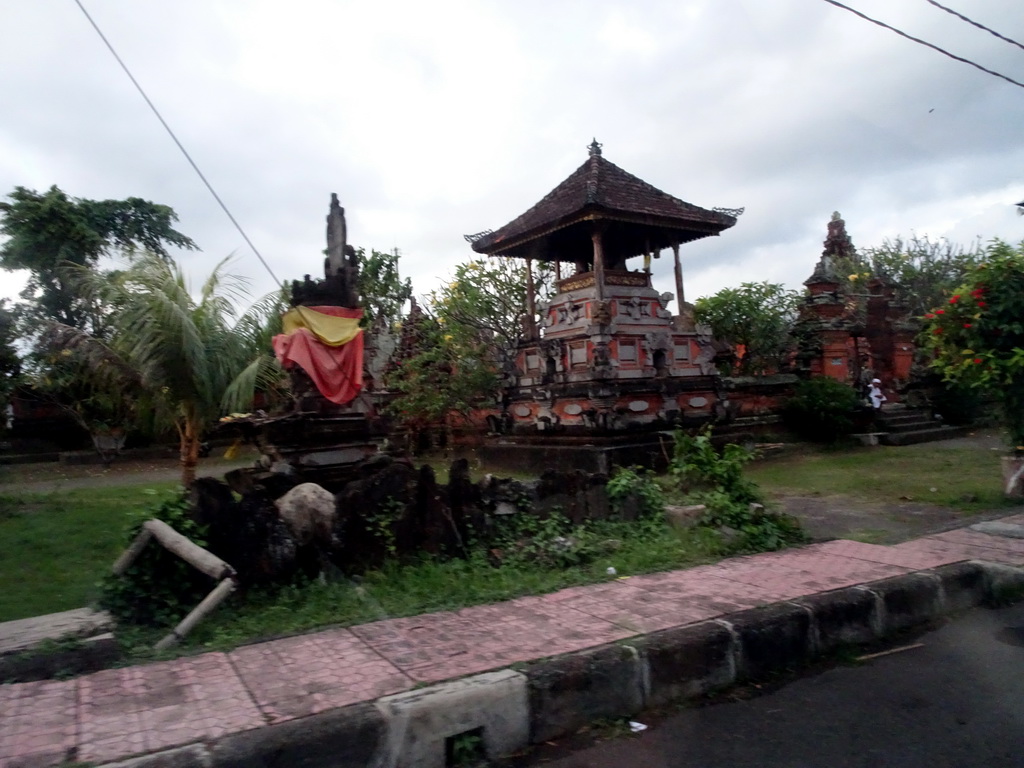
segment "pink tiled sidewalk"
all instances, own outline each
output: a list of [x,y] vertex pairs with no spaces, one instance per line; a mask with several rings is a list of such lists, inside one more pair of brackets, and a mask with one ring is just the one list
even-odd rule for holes
[[[71,759],[101,763],[280,722],[406,690],[415,686],[596,646],[635,635],[696,622],[752,607],[969,559],[1024,565],[1024,541],[959,529],[889,547],[839,540],[788,551],[737,558],[688,570],[644,575],[496,604],[378,622],[247,646],[232,651],[92,674],[77,679],[0,686],[0,768],[22,765],[51,766]],[[1002,520],[1024,525],[1024,514]]]

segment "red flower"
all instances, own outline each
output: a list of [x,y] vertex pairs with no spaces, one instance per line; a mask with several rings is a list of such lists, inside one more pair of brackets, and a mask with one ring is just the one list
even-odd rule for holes
[[981,308],[983,308],[987,306],[986,302],[982,301],[978,301],[978,306]]
[[949,299],[949,303],[952,304],[956,304],[960,297],[959,295],[954,295]]
[[944,314],[944,310],[942,309],[938,309],[935,313],[936,315],[940,315]]
[[940,327],[936,327],[938,328],[933,329],[933,334],[941,334],[944,330]]
[[983,360],[980,358],[976,358],[972,361],[976,364],[982,364]]
[[925,316],[926,319],[934,319],[936,315],[933,313],[926,313]]
[[965,323],[964,325],[963,323],[963,327],[968,329],[972,327],[972,324],[968,323]]

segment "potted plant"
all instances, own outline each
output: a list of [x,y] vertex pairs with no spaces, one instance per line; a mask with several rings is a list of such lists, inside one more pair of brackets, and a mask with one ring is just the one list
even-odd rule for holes
[[1000,406],[1011,452],[1003,458],[1004,488],[1006,495],[1015,498],[1024,498],[1024,242],[1015,247],[996,239],[987,247],[985,260],[970,273],[969,277],[949,298],[946,303],[925,315],[927,346],[934,355],[932,365],[942,373],[946,381],[969,386],[991,394]]

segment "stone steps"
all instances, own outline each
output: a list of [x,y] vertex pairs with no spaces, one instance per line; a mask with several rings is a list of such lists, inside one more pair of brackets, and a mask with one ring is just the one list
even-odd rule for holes
[[925,414],[920,412],[908,413],[902,413],[894,415],[886,414],[884,412],[875,417],[876,423],[888,429],[896,429],[903,426],[915,426],[921,424],[932,425],[936,421]]
[[948,439],[964,436],[968,431],[968,427],[957,427],[946,425],[936,419],[929,412],[900,407],[892,406],[883,409],[875,418],[880,443],[884,445],[901,446]]
[[888,432],[880,436],[880,441],[882,445],[901,446],[950,439],[964,436],[969,432],[969,427],[958,427],[946,425],[940,425],[918,430],[894,432]]

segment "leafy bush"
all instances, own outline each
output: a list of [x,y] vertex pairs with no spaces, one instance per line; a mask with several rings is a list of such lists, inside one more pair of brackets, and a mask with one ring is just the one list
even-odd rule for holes
[[[114,616],[117,621],[130,624],[161,627],[172,626],[187,614],[213,588],[213,580],[154,542],[150,542],[122,576],[108,575],[101,584],[100,605]],[[206,546],[206,529],[193,520],[186,493],[182,490],[172,498],[164,501],[154,510],[141,516],[128,532],[126,544],[133,541],[146,520],[155,518],[164,522],[199,546]]]
[[728,444],[719,452],[711,442],[710,428],[706,428],[693,437],[679,430],[675,435],[673,460],[670,465],[670,472],[682,492],[719,491],[738,503],[761,502],[761,495],[755,484],[743,477],[743,466],[754,458],[753,452],[739,445]]
[[833,379],[822,376],[802,381],[795,387],[794,395],[783,406],[783,416],[789,428],[802,437],[819,442],[834,442],[851,433],[855,425],[853,417],[860,405],[858,396],[852,388]]
[[732,528],[735,538],[727,543],[726,549],[735,552],[756,552],[777,550],[789,545],[804,542],[806,538],[796,518],[765,509],[760,489],[754,483],[743,477],[743,466],[754,458],[753,452],[734,444],[726,445],[720,453],[713,446],[708,429],[694,436],[676,432],[673,460],[669,470],[689,504],[704,504],[707,509],[698,524],[725,532]]
[[941,417],[943,422],[956,426],[969,425],[983,418],[990,408],[986,408],[987,404],[979,391],[959,383],[940,381],[935,386],[932,394],[931,403],[932,408],[936,415]]
[[1000,403],[1011,447],[1024,446],[1024,303],[1024,242],[1015,247],[995,240],[986,250],[985,261],[974,268],[961,285],[941,306],[925,314],[927,348],[934,355],[932,365],[947,381],[994,396]]
[[503,566],[528,566],[561,569],[584,565],[607,553],[606,540],[601,542],[595,534],[593,524],[589,522],[577,525],[562,514],[553,514],[545,518],[526,512],[514,514],[497,519],[488,539],[490,559],[496,564]]
[[773,551],[795,544],[804,543],[807,538],[795,517],[766,509],[764,505],[756,503],[739,503],[720,492],[708,492],[693,498],[706,506],[707,510],[700,520],[701,525],[720,529],[732,529],[739,534],[726,548],[735,553]]
[[619,467],[607,483],[606,490],[614,510],[621,515],[625,506],[631,502],[636,504],[641,517],[663,515],[665,501],[661,489],[653,478],[650,472],[638,467]]

